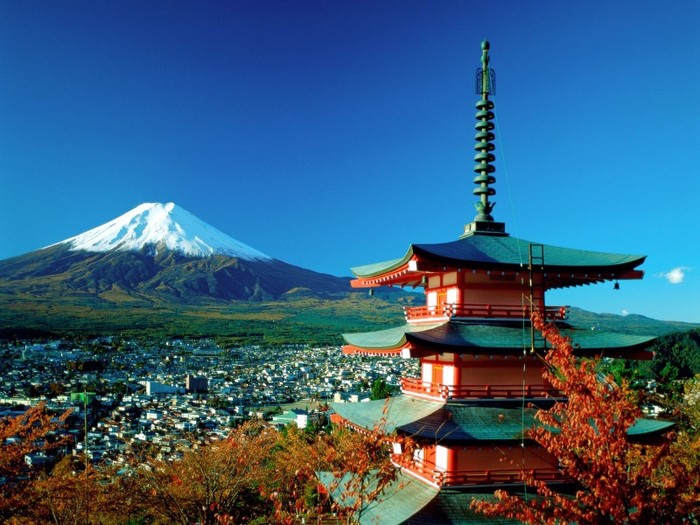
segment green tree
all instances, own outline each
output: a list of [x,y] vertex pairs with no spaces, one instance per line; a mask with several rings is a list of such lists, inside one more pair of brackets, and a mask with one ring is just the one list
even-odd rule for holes
[[375,379],[371,386],[371,392],[370,399],[374,400],[378,400],[385,399],[391,396],[393,392],[393,389],[387,383],[384,379],[379,378]]
[[682,382],[700,373],[700,330],[695,329],[690,331],[672,333],[658,339],[651,349],[654,353],[654,358],[651,362],[650,369],[654,379],[659,383],[660,390],[666,395],[672,397],[674,403],[679,402],[682,395]]

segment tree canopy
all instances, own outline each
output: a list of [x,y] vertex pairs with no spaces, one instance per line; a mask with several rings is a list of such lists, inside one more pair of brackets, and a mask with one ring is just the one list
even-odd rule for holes
[[536,441],[558,459],[562,471],[575,487],[572,492],[560,492],[525,473],[523,480],[525,485],[534,489],[535,495],[527,498],[500,490],[495,492],[496,502],[474,501],[471,506],[489,516],[505,516],[532,523],[592,525],[604,523],[619,524],[677,523],[697,518],[700,502],[700,436],[688,434],[665,436],[660,443],[633,443],[627,432],[641,415],[634,392],[624,382],[618,386],[608,378],[601,380],[598,374],[596,361],[575,359],[571,340],[561,335],[553,325],[545,323],[536,311],[532,317],[533,323],[552,347],[544,357],[547,366],[544,376],[568,400],[555,403],[550,409],[537,411],[538,425],[528,432],[528,437]]

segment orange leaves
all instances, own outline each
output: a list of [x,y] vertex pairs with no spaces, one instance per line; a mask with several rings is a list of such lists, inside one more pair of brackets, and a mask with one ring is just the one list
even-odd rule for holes
[[195,447],[185,450],[180,461],[166,462],[150,457],[146,459],[147,469],[141,468],[140,464],[133,465],[139,488],[139,497],[149,513],[166,522],[186,524],[197,522],[211,525],[224,516],[232,519],[231,523],[240,522],[242,517],[243,500],[250,501],[248,512],[254,508],[259,486],[265,477],[265,468],[277,439],[276,431],[268,428],[258,422],[249,422],[232,431],[228,439]]
[[24,460],[25,455],[37,452],[49,453],[67,443],[69,439],[68,435],[58,436],[54,435],[55,431],[59,430],[71,412],[67,412],[56,418],[46,410],[43,402],[29,409],[22,415],[0,419],[0,478],[7,478],[8,482],[4,484],[0,493],[0,520],[11,515],[29,502],[20,493],[36,473],[27,471]]
[[[259,421],[245,423],[232,431],[228,439],[209,443],[189,443],[190,447],[181,449],[182,457],[179,461],[160,461],[153,451],[135,450],[130,464],[120,465],[120,474],[102,467],[76,472],[76,465],[82,468],[83,462],[74,463],[68,457],[49,474],[19,488],[12,500],[5,498],[7,485],[3,486],[0,522],[11,515],[35,523],[51,521],[85,523],[122,522],[127,515],[141,522],[184,524],[245,523],[258,518],[270,523],[298,523],[300,516],[314,517],[330,511],[329,495],[318,490],[317,471],[355,472],[368,481],[372,472],[380,472],[383,479],[390,479],[391,469],[386,448],[386,436],[380,437],[337,429],[330,433],[309,434],[296,428],[290,428],[281,433]],[[22,436],[17,440],[16,454],[0,453],[0,465],[14,465],[9,459],[15,457],[18,469],[23,465],[23,451],[36,447],[35,440],[50,428],[51,417],[37,408],[18,420],[2,420],[0,426],[5,436]]]
[[[543,375],[555,388],[563,393],[567,400],[555,403],[550,409],[538,411],[536,418],[541,424],[527,435],[556,457],[564,474],[580,488],[574,495],[558,494],[545,484],[526,475],[523,482],[537,490],[537,496],[526,500],[502,491],[496,491],[497,502],[473,502],[471,507],[491,516],[505,516],[517,518],[526,523],[575,523],[581,525],[605,522],[639,524],[676,522],[697,514],[700,497],[700,453],[685,452],[669,440],[660,445],[631,443],[627,432],[642,414],[626,384],[615,385],[609,379],[598,377],[595,360],[577,359],[573,353],[572,341],[560,334],[554,325],[546,324],[538,312],[533,312],[532,322],[552,347],[545,357],[548,367]],[[697,435],[694,439],[685,438],[699,447]],[[694,450],[690,445],[685,451]]]
[[[273,500],[276,523],[281,523],[300,514],[312,517],[332,510],[344,516],[353,514],[378,495],[387,483],[395,478],[396,469],[389,459],[389,438],[385,432],[356,432],[343,427],[335,427],[330,433],[322,432],[313,437],[295,428],[286,428],[275,454],[275,472],[264,483],[270,487],[266,491],[271,494],[273,487],[277,497]],[[326,473],[330,481],[327,486],[319,488],[318,473]],[[334,494],[342,487],[345,496],[341,501],[332,502],[329,494]]]

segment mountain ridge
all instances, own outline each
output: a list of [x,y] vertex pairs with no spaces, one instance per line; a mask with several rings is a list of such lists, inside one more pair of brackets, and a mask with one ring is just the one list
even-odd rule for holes
[[[87,333],[116,331],[137,334],[142,331],[197,336],[225,334],[237,341],[290,342],[301,340],[340,343],[341,332],[381,329],[404,321],[402,306],[413,306],[424,300],[422,295],[393,288],[380,287],[372,297],[350,287],[350,277],[338,277],[295,266],[268,256],[220,232],[174,204],[146,203],[103,225],[45,248],[0,261],[0,331],[18,331]],[[659,321],[640,317],[590,313],[572,307],[571,318],[581,329],[612,327],[619,331],[657,335],[676,330],[687,330],[699,325]]]
[[293,289],[303,288],[320,297],[326,298],[352,291],[348,279],[308,270],[271,257],[225,234],[173,203],[144,203],[111,221],[37,251],[0,261],[0,291],[20,294],[28,292],[38,298],[80,293],[100,295],[116,288],[126,293],[145,297],[152,294],[160,299],[190,304],[212,300],[268,301],[278,299]]
[[316,272],[292,265],[276,259],[264,260],[248,260],[222,255],[211,255],[204,257],[193,257],[170,251],[154,253],[147,249],[139,251],[88,252],[71,250],[62,244],[0,262],[0,290],[22,292],[30,291],[34,296],[47,297],[64,293],[85,293],[97,295],[117,285],[130,292],[156,295],[163,299],[170,298],[177,302],[199,302],[206,299],[223,300],[275,300],[294,288],[306,288],[323,297],[350,292],[349,278],[342,278]]
[[220,231],[173,202],[165,203],[143,203],[114,219],[87,231],[49,246],[68,245],[74,251],[104,252],[111,251],[140,251],[147,247],[154,247],[156,255],[158,249],[177,251],[190,256],[226,255],[251,260],[267,260],[273,258]]

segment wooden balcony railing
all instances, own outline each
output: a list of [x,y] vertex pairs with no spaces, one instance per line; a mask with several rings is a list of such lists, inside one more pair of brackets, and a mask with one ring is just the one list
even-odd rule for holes
[[526,473],[538,480],[549,482],[565,481],[567,479],[559,469],[552,467],[546,467],[531,469],[497,469],[449,471],[438,468],[430,462],[407,460],[397,456],[392,458],[396,464],[422,478],[431,481],[440,487],[478,485],[490,485],[509,484],[522,482],[524,473]]
[[447,400],[468,399],[483,399],[504,398],[508,399],[523,398],[548,397],[561,397],[560,391],[548,385],[525,385],[524,390],[522,384],[486,385],[449,385],[427,382],[417,378],[404,378],[400,379],[402,393]]
[[[407,321],[429,320],[439,318],[482,318],[505,319],[529,319],[532,309],[528,306],[514,305],[482,304],[442,304],[434,306],[404,307],[404,311]],[[549,321],[567,319],[568,306],[546,306],[543,312],[545,319]]]
[[[515,483],[522,482],[524,470],[516,469],[509,470],[462,471],[452,472],[441,471],[437,470],[433,472],[433,478],[439,486],[474,485],[484,485]],[[536,479],[543,481],[562,481],[565,479],[561,472],[555,468],[541,468],[526,471]]]

